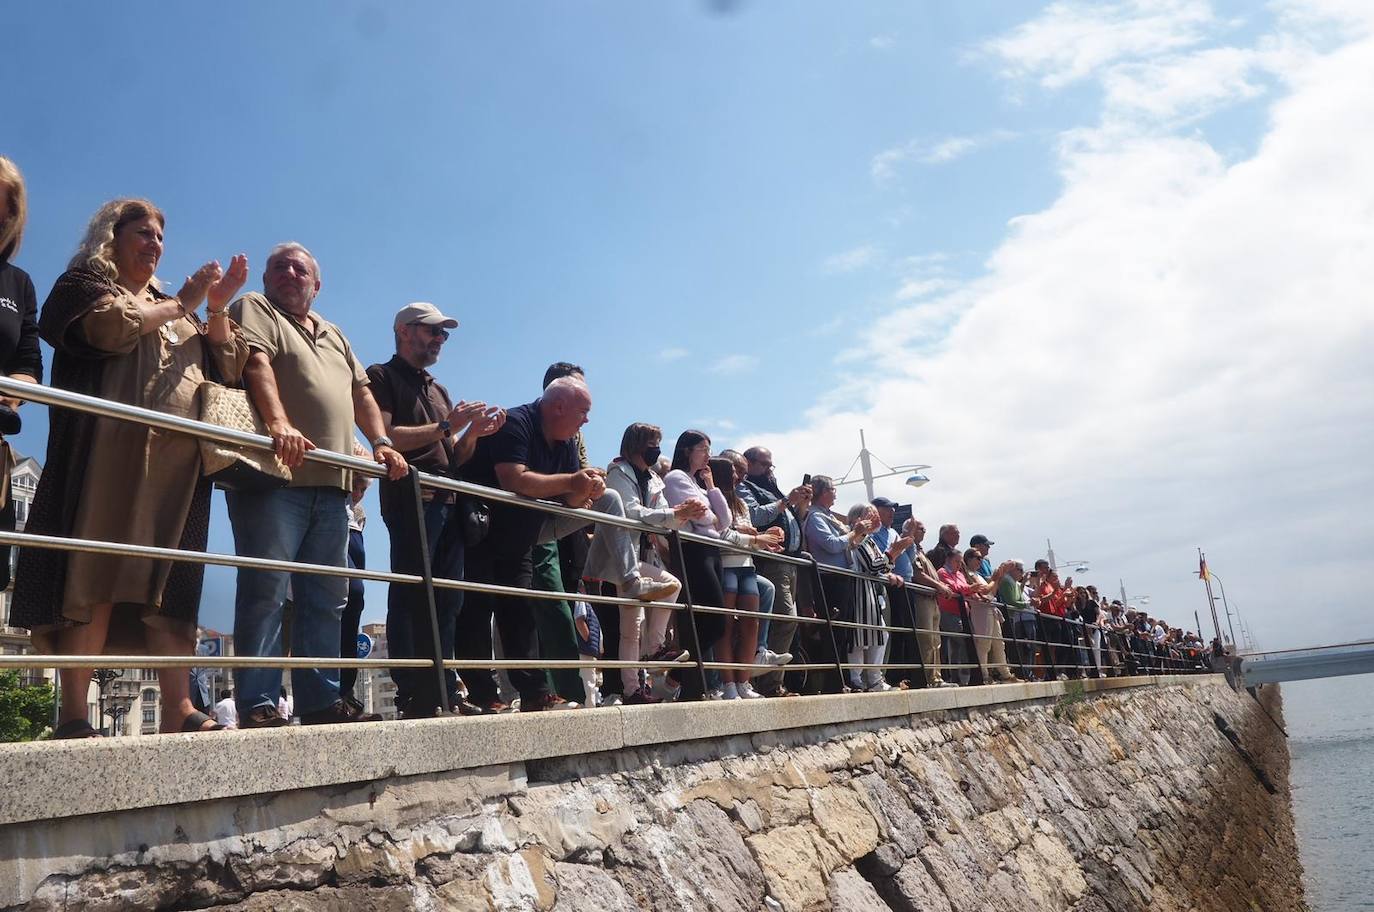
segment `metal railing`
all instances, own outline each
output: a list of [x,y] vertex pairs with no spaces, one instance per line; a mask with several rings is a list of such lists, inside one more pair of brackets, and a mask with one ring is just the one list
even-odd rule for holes
[[[888,599],[887,624],[863,623],[844,617],[844,606],[829,605],[823,576],[845,578],[888,589],[887,579],[821,563],[810,557],[758,551],[716,538],[541,500],[412,469],[409,475],[424,556],[421,574],[403,573],[18,532],[0,532],[0,544],[273,571],[298,572],[425,587],[436,654],[429,657],[347,658],[331,656],[104,656],[0,655],[0,668],[182,668],[194,665],[212,668],[434,668],[445,712],[450,710],[445,669],[674,669],[696,674],[705,693],[710,673],[725,671],[818,671],[837,674],[827,689],[847,690],[851,671],[910,672],[910,686],[924,686],[938,670],[926,668],[920,642],[938,636],[946,653],[957,641],[967,644],[971,661],[938,663],[939,671],[967,672],[971,682],[989,681],[989,671],[976,646],[978,640],[1001,641],[1011,650],[1007,666],[1050,679],[1061,675],[1106,674],[1112,671],[1185,673],[1196,669],[1190,661],[1104,629],[1101,651],[1120,658],[1109,665],[1095,662],[1081,622],[1037,611],[960,597],[957,601],[962,633],[923,628],[913,624],[893,624],[894,600]],[[678,572],[683,583],[682,602],[652,602],[595,593],[540,590],[432,575],[424,542],[422,488],[445,491],[506,505],[667,537],[680,572],[685,561],[682,545],[687,542],[750,555],[759,560],[792,565],[807,573],[814,599],[811,614],[786,615],[695,603],[685,573]],[[435,589],[449,589],[495,596],[672,610],[692,629],[692,665],[644,660],[448,658],[440,653]],[[696,637],[698,613],[798,624],[798,632],[811,628],[823,659],[778,665],[716,661],[702,654],[713,647]],[[271,439],[131,405],[0,377],[0,393],[27,401],[140,424],[231,445],[273,450]],[[885,634],[889,651],[896,637],[911,637],[910,662],[850,663],[840,647],[843,631],[870,630]],[[381,478],[386,470],[371,460],[318,449],[305,453],[305,460]],[[990,605],[1003,611],[1005,624],[986,634],[975,634],[970,610]],[[1033,613],[1037,634],[1044,626],[1059,637],[1017,637],[1017,625]],[[931,588],[907,581],[909,604],[936,596]]]

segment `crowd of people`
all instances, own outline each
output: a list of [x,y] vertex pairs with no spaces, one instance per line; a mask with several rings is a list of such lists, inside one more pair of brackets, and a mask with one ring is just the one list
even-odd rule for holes
[[[393,572],[514,587],[525,595],[421,585],[390,583],[385,623],[391,658],[453,658],[459,669],[395,668],[396,706],[403,718],[486,714],[679,700],[776,698],[797,693],[1011,681],[1175,667],[1200,648],[1197,638],[1058,577],[1046,562],[992,561],[990,539],[975,534],[962,549],[957,525],[940,526],[934,546],[925,551],[926,525],[884,497],[837,512],[837,483],[826,475],[807,475],[794,487],[779,483],[769,449],[718,450],[702,430],[681,431],[668,454],[660,427],[636,421],[624,430],[618,455],[604,468],[591,462],[581,435],[593,402],[585,371],[570,362],[551,365],[534,400],[510,408],[453,398],[431,372],[458,322],[430,303],[408,303],[393,316],[394,356],[364,369],[343,332],[313,309],[322,285],[320,264],[299,242],[280,243],[265,256],[261,292],[246,292],[248,257],[206,262],[169,295],[154,276],[163,252],[165,217],[148,199],[116,199],[100,207],[40,311],[31,280],[14,264],[26,220],[24,181],[13,163],[0,156],[0,363],[13,380],[41,382],[40,337],[53,349],[52,386],[195,419],[207,384],[244,389],[290,478],[284,485],[236,485],[224,492],[237,555],[338,567],[365,567],[364,475],[306,458],[311,449],[369,456],[385,470],[378,493]],[[206,547],[211,491],[196,438],[54,406],[44,471],[27,520],[27,533],[201,551]],[[204,565],[30,546],[19,553],[11,618],[50,654],[193,654]],[[357,579],[255,566],[237,569],[233,633],[239,656],[352,656],[364,595]],[[376,720],[352,693],[356,674],[329,667],[291,668],[292,708],[286,709],[278,668],[242,668],[211,716],[196,706],[184,668],[161,672],[164,731],[253,728]],[[612,520],[589,525],[585,514],[543,511],[427,485],[417,497],[409,469],[602,514]],[[62,669],[59,738],[99,737],[87,719],[86,685],[93,669]],[[498,675],[490,666],[497,657],[533,660],[616,658],[627,664],[613,673],[527,663]],[[580,593],[616,598],[589,604]],[[703,675],[695,660],[720,664]]]

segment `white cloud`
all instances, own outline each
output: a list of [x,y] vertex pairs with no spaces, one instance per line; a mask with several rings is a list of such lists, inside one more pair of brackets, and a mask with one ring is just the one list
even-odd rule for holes
[[1217,20],[1207,0],[1129,0],[1117,3],[1060,1],[1051,4],[1039,17],[983,44],[980,50],[1002,61],[1004,75],[1014,79],[1035,78],[1046,88],[1059,88],[1092,75],[1100,68],[1119,61],[1159,56],[1198,44]]
[[897,45],[896,36],[892,34],[883,34],[870,37],[869,42],[870,47],[882,51],[890,50]]
[[1014,138],[1016,133],[1006,130],[994,130],[975,135],[953,136],[934,141],[915,139],[877,153],[870,162],[870,175],[875,182],[882,184],[894,178],[898,170],[909,163],[932,165],[946,164],[970,154],[976,150]]
[[673,362],[687,357],[690,353],[687,349],[680,347],[669,347],[660,350],[658,354],[658,360],[665,362]]
[[724,375],[731,375],[743,373],[753,369],[758,363],[758,357],[751,355],[737,353],[724,356],[710,365],[709,370],[713,373]]
[[[1096,48],[1033,55],[1024,29],[1016,30],[1026,78],[1066,80],[1092,74],[1104,84],[1104,121],[1065,132],[1058,146],[1062,191],[1049,207],[1014,220],[980,277],[953,286],[940,271],[915,268],[902,281],[910,303],[891,312],[864,334],[865,375],[817,405],[791,432],[750,439],[772,446],[785,473],[841,470],[853,458],[855,430],[866,428],[869,447],[890,462],[931,462],[933,483],[914,494],[896,479],[878,483],[888,495],[912,499],[929,526],[954,519],[995,537],[1004,556],[1036,557],[1049,536],[1059,552],[1092,561],[1098,587],[1115,592],[1118,577],[1174,624],[1208,612],[1194,571],[1199,544],[1267,646],[1340,641],[1374,632],[1362,605],[1360,567],[1374,548],[1374,516],[1366,507],[1374,482],[1374,374],[1367,354],[1374,349],[1374,251],[1369,232],[1374,206],[1374,38],[1317,54],[1280,36],[1248,55],[1190,50],[1212,15],[1199,3],[1134,4],[1129,9],[1165,18],[1098,38],[1064,27],[1057,43],[1072,44],[1075,35]],[[1264,134],[1251,158],[1230,162],[1195,131],[1176,129],[1191,109],[1258,96],[1257,57],[1282,51],[1283,95],[1270,100]],[[1201,72],[1231,75],[1212,101],[1183,89]],[[1144,108],[1148,115],[1125,130],[1107,122],[1114,111]],[[1059,3],[1049,9],[1062,23],[1093,14],[1090,7]],[[1140,82],[1127,87],[1113,67],[1128,57]],[[1306,569],[1296,550],[1313,542]]]
[[863,245],[834,255],[824,260],[821,266],[822,271],[828,274],[840,274],[856,271],[874,263],[880,257],[880,252],[874,247],[870,245]]

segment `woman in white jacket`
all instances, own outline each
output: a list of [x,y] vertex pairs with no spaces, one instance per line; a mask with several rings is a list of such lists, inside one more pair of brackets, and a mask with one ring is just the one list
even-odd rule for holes
[[[689,521],[705,515],[706,505],[692,500],[671,508],[664,495],[665,484],[651,468],[661,456],[662,429],[650,424],[634,423],[625,430],[618,458],[607,468],[606,483],[620,494],[626,517],[667,530],[680,528]],[[666,631],[673,610],[665,607],[648,607],[647,632],[644,628],[645,607],[622,604],[619,608],[619,659],[623,661],[682,661],[690,657],[687,651],[665,647]],[[640,539],[640,575],[654,579],[669,577],[658,549],[662,545],[655,537],[645,532]],[[650,695],[648,684],[640,679],[641,669],[623,668],[621,672],[626,704],[657,702]],[[594,541],[589,553],[586,576],[600,578],[602,569],[610,573],[613,568],[600,566],[609,552]]]

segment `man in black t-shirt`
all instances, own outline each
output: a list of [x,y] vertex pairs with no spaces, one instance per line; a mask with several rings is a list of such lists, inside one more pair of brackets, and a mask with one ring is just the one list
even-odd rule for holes
[[[566,376],[549,384],[540,400],[510,409],[502,429],[481,441],[463,473],[470,482],[617,516],[625,515],[619,494],[606,487],[602,470],[581,467],[574,439],[591,409],[591,395],[584,381]],[[532,508],[492,503],[489,535],[466,555],[468,580],[531,589],[534,545],[558,539],[587,523],[584,519],[550,515]],[[459,619],[456,645],[459,656],[476,659],[491,658],[489,627],[493,612],[507,659],[534,659],[538,657],[534,599],[527,596],[498,598],[482,593],[470,593]],[[651,580],[638,574],[637,534],[609,525],[605,543],[622,578],[615,581],[621,593],[642,600],[655,600],[676,591],[676,581]],[[512,684],[520,693],[522,711],[567,708],[574,705],[549,692],[547,675],[543,670],[513,669],[508,673]],[[470,699],[480,706],[500,705],[489,676],[463,671],[464,680],[470,683]]]
[[[423,473],[454,478],[472,455],[476,441],[498,431],[506,419],[503,411],[480,402],[453,404],[446,389],[426,370],[436,363],[452,329],[458,327],[458,321],[441,313],[433,304],[420,302],[403,306],[392,322],[397,353],[387,362],[368,367],[367,374],[390,438],[410,463]],[[463,580],[465,551],[460,506],[453,492],[422,488],[424,534],[434,578]],[[387,625],[388,655],[397,658],[433,658],[435,646],[426,590],[422,585],[391,583],[388,592]],[[383,480],[379,492],[382,516],[390,535],[392,572],[420,575],[423,569],[418,513],[410,478]],[[433,669],[395,668],[390,672],[397,687],[395,705],[405,718],[430,718],[440,709],[442,697],[438,676]],[[454,659],[454,631],[465,593],[437,586],[434,591],[440,654]],[[488,711],[459,698],[456,673],[447,669],[443,682],[453,708],[463,715],[478,715]]]

